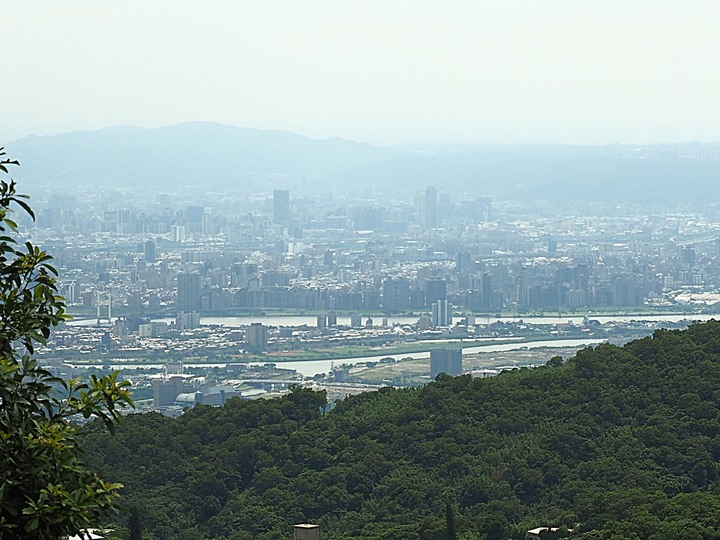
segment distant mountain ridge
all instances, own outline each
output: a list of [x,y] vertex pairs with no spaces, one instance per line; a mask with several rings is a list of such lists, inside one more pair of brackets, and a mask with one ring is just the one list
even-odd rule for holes
[[720,199],[720,147],[716,145],[594,146],[481,146],[453,145],[389,148],[341,139],[313,139],[285,131],[267,131],[206,122],[193,122],[153,129],[125,126],[47,136],[32,136],[7,144],[8,155],[23,163],[17,177],[48,186],[88,185],[123,186],[147,189],[184,186],[229,187],[260,191],[282,186],[284,181],[303,179],[315,182],[318,189],[358,190],[369,184],[381,194],[421,193],[427,185],[435,185],[443,191],[481,194],[500,199],[539,199],[561,202],[597,201],[612,204],[625,201],[638,204],[658,204],[707,203]]
[[211,183],[222,184],[244,180],[250,175],[285,175],[323,177],[356,167],[373,165],[398,156],[399,151],[341,139],[315,140],[289,132],[259,130],[205,122],[192,122],[162,128],[148,129],[131,126],[112,127],[94,131],[81,131],[52,136],[32,136],[7,144],[8,153],[21,161],[23,177],[45,183],[84,182],[146,186],[150,185]]
[[613,205],[623,202],[645,205],[659,204],[673,206],[683,203],[706,204],[720,199],[720,161],[704,161],[675,158],[631,159],[617,156],[612,147],[480,147],[441,154],[400,156],[384,163],[357,168],[346,175],[344,180],[351,183],[371,178],[376,185],[385,185],[399,190],[416,189],[428,185],[436,185],[442,190],[491,195],[495,199],[525,200],[543,200],[572,203],[595,201]]

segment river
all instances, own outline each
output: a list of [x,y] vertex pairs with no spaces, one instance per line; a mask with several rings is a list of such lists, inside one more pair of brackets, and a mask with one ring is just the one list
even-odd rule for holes
[[[201,325],[245,326],[257,322],[270,326],[316,326],[316,316],[253,316],[248,317],[201,317]],[[692,320],[705,321],[714,318],[720,318],[720,315],[688,314],[617,315],[595,316],[589,313],[588,317],[601,323],[616,322],[641,321],[656,322],[664,321],[671,322],[679,322],[685,320]],[[578,325],[582,324],[584,316],[580,315],[572,316],[507,317],[483,316],[476,316],[476,324],[488,324],[494,322],[517,322],[522,321],[528,323],[549,325],[571,323]],[[397,324],[408,325],[417,323],[419,317],[395,316],[387,317],[389,325]],[[350,325],[350,317],[338,316],[338,325]],[[382,323],[383,316],[372,316],[373,322],[376,326]],[[461,317],[453,317],[453,323],[459,322]],[[158,319],[169,323],[175,319]],[[362,317],[363,325],[368,317]]]
[[[208,317],[202,316],[201,325],[218,325],[230,327],[248,326],[252,323],[261,323],[268,326],[316,326],[316,316],[274,316]],[[601,323],[638,321],[659,322],[705,321],[715,318],[720,318],[720,315],[698,314],[629,314],[596,316],[588,313],[588,317]],[[476,316],[476,324],[487,324],[495,322],[512,322],[516,323],[521,321],[532,324],[543,325],[565,324],[570,322],[576,325],[582,324],[584,315],[573,315],[571,316],[522,316],[510,317]],[[398,316],[387,316],[389,325],[397,324],[406,325],[416,324],[418,317]],[[74,319],[67,323],[72,326],[91,326],[96,324],[96,319]],[[350,325],[350,316],[337,316],[338,325]],[[383,316],[372,316],[374,325],[380,325],[383,320]],[[152,320],[158,322],[173,322],[175,318],[161,318]],[[461,317],[453,317],[453,323],[459,322]],[[362,320],[364,325],[368,317],[364,316]]]
[[[386,354],[362,357],[286,362],[262,362],[253,364],[275,363],[278,367],[296,370],[304,376],[310,376],[329,372],[332,365],[353,365],[364,362],[375,361],[388,357],[399,359],[409,356],[416,358],[426,358],[431,355],[429,351],[398,354]],[[219,325],[227,327],[240,327],[259,322],[269,326],[316,326],[316,316],[246,316],[242,317],[201,317],[201,325]],[[522,348],[557,347],[574,347],[600,343],[604,340],[592,339],[586,340],[568,339],[566,340],[544,340],[514,343],[482,345],[463,349],[465,354],[480,352],[499,352]],[[638,321],[657,322],[706,321],[719,316],[699,314],[663,314],[595,316],[589,314],[590,318],[601,323]],[[569,316],[520,317],[476,317],[477,324],[486,324],[497,321],[506,322],[523,322],[539,325],[565,324],[569,322],[576,325],[582,324],[584,317],[579,315]],[[110,361],[109,365],[116,369],[133,369],[137,367],[163,367],[163,364],[138,364],[129,359],[125,361]],[[389,324],[413,324],[417,322],[417,317],[391,317],[387,318]],[[70,321],[71,325],[94,325],[96,321],[86,319]],[[200,364],[186,363],[186,367],[221,367],[226,364]],[[338,316],[338,325],[350,325],[350,317]],[[382,315],[373,317],[374,324],[380,324],[383,319]],[[172,322],[171,318],[157,319],[157,321]],[[362,317],[364,323],[368,317]],[[460,318],[454,318],[455,323]]]
[[[398,360],[409,356],[415,359],[430,358],[430,350],[418,352],[399,354],[391,354],[331,360],[319,360],[296,362],[273,362],[278,368],[295,369],[304,376],[312,376],[319,373],[327,373],[331,371],[332,365],[337,366],[344,364],[353,365],[365,362],[376,362],[389,357]],[[463,355],[478,353],[499,352],[503,351],[516,350],[523,348],[564,347],[578,347],[602,343],[606,340],[598,339],[566,339],[564,340],[546,340],[486,345],[463,348]],[[253,365],[261,365],[264,363],[253,363]]]
[[[275,364],[279,368],[292,369],[304,376],[311,377],[319,373],[328,373],[333,365],[338,366],[343,364],[352,365],[367,362],[377,362],[384,358],[390,357],[398,360],[410,356],[416,359],[429,358],[430,350],[409,353],[395,354],[386,354],[349,358],[338,358],[330,360],[316,360],[285,362],[277,362],[269,360],[265,362],[252,362],[251,365]],[[463,348],[463,354],[470,354],[484,352],[497,352],[513,350],[524,348],[561,347],[579,347],[585,345],[595,345],[605,341],[601,339],[560,339],[558,340],[542,340],[511,343],[485,345]],[[164,367],[164,363],[135,363],[131,358],[125,361],[115,360],[105,361],[103,365],[108,366],[113,369],[160,368]],[[190,362],[182,364],[187,368],[202,367],[224,367],[227,363],[195,363]],[[67,363],[68,367],[89,367],[85,364],[79,364]],[[447,344],[452,346],[453,340],[449,340]]]

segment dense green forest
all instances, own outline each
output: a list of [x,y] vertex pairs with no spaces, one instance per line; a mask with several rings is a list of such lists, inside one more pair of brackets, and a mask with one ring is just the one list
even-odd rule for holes
[[107,478],[124,483],[125,514],[116,517],[117,534],[159,539],[278,539],[291,537],[293,522],[320,523],[323,539],[525,539],[527,529],[542,526],[573,527],[572,539],[720,539],[720,409],[720,322],[712,321],[681,331],[662,330],[622,347],[607,345],[585,349],[564,363],[558,356],[536,369],[516,369],[488,379],[440,376],[437,381],[417,389],[385,389],[348,398],[325,416],[319,411],[326,395],[298,388],[282,399],[253,401],[232,400],[222,408],[198,406],[176,420],[156,414],[131,414],[113,438],[98,425],[89,425],[82,434],[88,464],[104,469]]

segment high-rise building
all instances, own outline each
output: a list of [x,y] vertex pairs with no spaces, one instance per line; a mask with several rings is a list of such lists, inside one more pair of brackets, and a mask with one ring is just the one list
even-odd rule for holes
[[175,328],[180,331],[194,329],[200,327],[200,315],[196,312],[180,312],[176,315],[175,322]]
[[177,242],[185,242],[186,238],[186,229],[184,225],[172,225],[171,229],[171,233],[172,241]]
[[205,208],[202,206],[194,206],[188,206],[185,211],[185,225],[187,230],[193,232],[201,232],[202,230],[203,219],[205,214]]
[[351,211],[355,230],[372,230],[377,231],[382,229],[383,225],[383,213],[379,208],[373,207],[361,207],[355,208]]
[[402,278],[386,279],[383,284],[383,309],[388,312],[406,310],[410,308],[410,283],[408,279]]
[[492,221],[492,200],[488,197],[478,197],[472,204],[471,208],[473,219],[475,223],[480,223]]
[[249,347],[256,349],[264,349],[267,345],[267,327],[260,323],[251,323],[247,330],[247,343]]
[[483,309],[491,309],[496,307],[493,302],[494,280],[494,275],[486,271],[482,276],[481,281],[481,304]]
[[194,272],[192,273],[179,273],[177,277],[177,298],[176,307],[178,312],[192,312],[200,310],[201,306],[201,277],[199,273]]
[[155,408],[164,407],[172,405],[179,394],[182,393],[183,385],[183,377],[170,377],[166,379],[159,379],[153,380],[153,404]]
[[439,212],[437,191],[434,186],[429,186],[426,190],[424,202],[423,227],[427,229],[430,229],[438,227],[439,219]]
[[447,299],[447,283],[445,279],[436,279],[430,279],[426,281],[425,294],[425,298],[426,306],[430,306],[437,301],[443,301]]
[[62,286],[62,296],[65,298],[66,302],[73,303],[77,298],[78,288],[76,282],[70,282]]
[[683,263],[691,267],[695,265],[696,257],[696,251],[694,246],[687,246],[682,249],[681,254],[681,259]]
[[435,379],[439,373],[445,373],[451,376],[458,376],[462,374],[462,349],[435,349],[431,351],[430,364],[430,372],[431,378]]
[[101,338],[101,346],[100,344],[101,351],[106,352],[111,351],[115,348],[110,331],[105,331]]
[[288,190],[274,190],[273,195],[273,221],[277,224],[287,225],[290,220],[290,198]]
[[144,245],[144,258],[147,263],[155,263],[156,261],[155,247],[155,243],[151,240],[147,240]]
[[468,252],[459,252],[456,257],[455,267],[458,273],[462,273],[466,272],[470,270],[472,266],[472,258]]
[[438,300],[432,304],[432,324],[433,328],[445,326],[450,326],[452,323],[452,312],[450,304],[447,300]]

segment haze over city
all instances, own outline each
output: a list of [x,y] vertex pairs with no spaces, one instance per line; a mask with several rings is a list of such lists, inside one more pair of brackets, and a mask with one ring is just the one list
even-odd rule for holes
[[125,0],[121,2],[29,0],[2,7],[0,45],[3,51],[0,136],[0,538],[140,540],[391,540],[720,539],[720,139],[719,2],[532,0],[305,0]]
[[702,0],[685,3],[666,1],[601,2],[457,1],[336,2],[331,0],[254,2],[217,1],[209,3],[168,1],[110,3],[85,0],[70,3],[42,0],[6,4],[0,19],[0,45],[3,51],[4,80],[0,94],[3,111],[0,139],[4,144],[31,134],[43,135],[129,124],[151,128],[191,121],[211,121],[252,128],[290,130],[313,138],[340,137],[378,144],[439,143],[521,144],[556,143],[584,144],[716,141],[720,115],[716,100],[720,75],[713,62],[720,54],[717,30],[720,4]]

